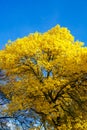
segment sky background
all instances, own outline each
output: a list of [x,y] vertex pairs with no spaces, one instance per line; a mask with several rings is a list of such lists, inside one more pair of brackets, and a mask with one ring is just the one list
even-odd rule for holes
[[79,40],[84,42],[87,47],[87,0],[0,0],[0,49],[3,49],[8,40],[12,40],[13,41],[17,39],[18,38],[24,37],[25,36],[30,34],[28,33],[33,33],[36,31],[41,32],[41,33],[45,32],[58,24],[60,24],[60,26],[67,27],[71,32],[74,36],[76,40]]

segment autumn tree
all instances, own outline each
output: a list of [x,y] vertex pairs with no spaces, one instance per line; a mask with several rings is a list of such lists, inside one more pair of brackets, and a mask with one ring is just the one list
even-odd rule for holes
[[13,42],[9,42],[4,49],[0,51],[0,68],[6,71],[6,75],[10,77],[10,82],[0,89],[5,93],[5,94],[11,101],[8,106],[9,115],[19,110],[24,110],[29,109],[33,111],[39,115],[44,125],[48,124],[56,129],[61,130],[87,130],[87,47],[84,47],[82,42],[78,41],[75,41],[69,30],[66,28],[61,27],[58,25],[50,30],[42,34],[37,32],[26,37],[18,39]]

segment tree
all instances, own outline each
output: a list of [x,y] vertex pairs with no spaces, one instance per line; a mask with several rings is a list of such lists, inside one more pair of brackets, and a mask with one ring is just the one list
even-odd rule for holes
[[10,77],[10,82],[3,87],[0,88],[11,101],[9,105],[8,104],[9,109],[8,110],[10,114],[11,114],[19,110],[24,110],[29,109],[40,115],[41,119],[45,126],[47,126],[47,124],[56,130],[56,129],[61,130],[79,130],[77,129],[86,130],[87,128],[87,73],[87,47],[84,47],[82,42],[73,40],[75,39],[70,33],[70,31],[66,28],[61,27],[58,25],[50,30],[42,34],[37,32],[26,37],[18,39],[16,41],[8,43],[4,49],[0,51],[0,68],[6,71],[6,75]]

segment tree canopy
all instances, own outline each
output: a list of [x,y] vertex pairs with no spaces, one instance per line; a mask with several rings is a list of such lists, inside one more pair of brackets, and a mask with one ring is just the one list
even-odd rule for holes
[[0,88],[4,93],[11,101],[8,107],[9,115],[19,110],[23,110],[30,109],[40,115],[41,119],[44,124],[49,124],[52,128],[60,130],[87,130],[87,47],[84,46],[82,42],[73,40],[74,38],[68,29],[58,25],[44,33],[40,33],[36,32],[27,36],[23,38],[20,38],[13,42],[9,41],[5,48],[0,51],[0,68],[5,70],[6,74],[9,78],[9,82],[3,87]]

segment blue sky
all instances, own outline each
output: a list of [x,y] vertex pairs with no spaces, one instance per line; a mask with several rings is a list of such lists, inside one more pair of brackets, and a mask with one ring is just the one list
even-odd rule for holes
[[0,49],[3,49],[5,44],[9,39],[13,41],[20,37],[24,37],[24,36],[29,34],[35,32],[35,31],[44,32],[50,29],[56,25],[56,24],[60,24],[60,25],[68,28],[75,37],[75,39],[85,42],[86,47],[87,45],[87,0],[0,0]]

